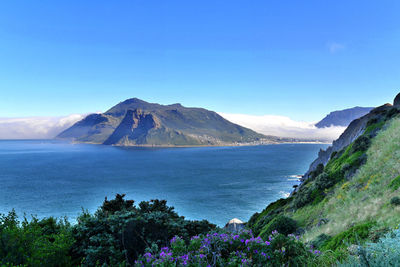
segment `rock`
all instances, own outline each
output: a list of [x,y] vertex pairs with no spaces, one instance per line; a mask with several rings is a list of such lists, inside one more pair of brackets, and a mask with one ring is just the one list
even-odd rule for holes
[[321,220],[320,218],[317,224],[318,228],[319,227],[329,222],[329,219],[325,218],[321,218]]
[[400,93],[398,94],[397,95],[394,100],[393,105],[394,106],[400,107]]
[[225,229],[231,232],[237,232],[243,229],[244,229],[244,222],[236,218],[232,218],[225,226]]

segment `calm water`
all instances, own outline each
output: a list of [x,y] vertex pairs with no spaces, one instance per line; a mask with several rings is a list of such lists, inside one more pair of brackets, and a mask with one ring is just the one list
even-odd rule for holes
[[111,198],[117,193],[125,193],[128,199],[133,199],[137,202],[157,198],[167,200],[169,204],[174,206],[178,213],[190,219],[207,219],[219,225],[224,225],[229,219],[236,217],[245,221],[256,211],[260,211],[270,202],[284,196],[297,182],[293,176],[304,173],[320,149],[327,146],[318,144],[291,144],[245,147],[172,148],[157,149],[141,148],[121,148],[97,145],[73,144],[56,141],[0,141],[0,213],[4,213],[14,208],[20,214],[34,214],[39,217],[52,216],[67,216],[73,222],[84,207],[93,213],[106,197]]

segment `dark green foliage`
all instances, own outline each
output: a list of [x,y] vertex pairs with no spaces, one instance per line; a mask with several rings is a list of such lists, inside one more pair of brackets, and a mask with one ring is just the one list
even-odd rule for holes
[[310,242],[310,245],[315,248],[321,248],[325,243],[331,239],[331,236],[329,236],[325,234],[320,234],[320,235],[315,238],[315,239]]
[[[289,237],[282,234],[278,234],[271,242],[271,247],[278,250],[284,248],[284,253],[278,254],[279,258],[276,261],[276,265],[272,265],[274,266],[307,266],[310,261],[311,257],[309,254],[309,252],[314,250],[307,250],[306,246],[302,242],[297,242],[292,238]],[[315,251],[314,253],[319,253],[319,251]],[[281,263],[285,263],[284,265]]]
[[400,175],[399,175],[390,182],[389,186],[393,191],[397,190],[400,186]]
[[0,215],[0,265],[7,264],[16,265],[39,266],[72,266],[69,251],[73,242],[70,225],[67,221],[58,221],[53,218],[48,218],[40,220],[34,217],[29,222],[26,218],[21,222],[18,221],[15,211],[11,211],[8,215]]
[[364,223],[356,225],[341,233],[340,233],[325,243],[322,247],[325,250],[335,250],[346,247],[351,244],[358,244],[363,241],[367,239],[369,236],[371,228],[376,224],[372,222],[366,222],[368,223]]
[[76,241],[72,248],[73,256],[75,260],[74,264],[79,264],[82,259],[84,264],[92,266],[97,263],[101,265],[105,264],[113,266],[123,263],[128,265],[133,263],[136,258],[145,251],[146,248],[150,248],[155,245],[159,247],[166,246],[171,238],[176,235],[180,236],[185,240],[189,240],[191,236],[208,232],[216,227],[206,221],[189,221],[178,215],[172,207],[168,207],[165,200],[152,200],[148,202],[141,202],[138,207],[133,206],[133,200],[124,200],[124,195],[117,195],[115,200],[105,200],[102,207],[93,215],[86,213],[82,214],[78,219],[78,223],[73,230],[73,234]]
[[135,207],[133,206],[134,202],[133,200],[124,200],[125,194],[116,194],[116,195],[115,199],[108,201],[106,196],[106,198],[101,207],[101,211],[106,214],[113,214],[118,211],[122,211],[135,210]]
[[396,197],[391,198],[390,202],[392,205],[399,206],[400,204],[400,197],[394,196]]
[[282,215],[278,215],[280,216],[277,216],[273,219],[265,226],[260,234],[261,237],[264,238],[268,237],[273,231],[277,231],[285,235],[291,234],[295,232],[297,230],[298,226],[296,221],[291,218]]
[[269,204],[261,213],[257,213],[252,216],[248,222],[246,226],[251,229],[255,235],[259,235],[262,230],[275,216],[281,212],[282,212],[282,208],[293,200],[293,199],[294,198],[290,197],[285,199],[283,198]]
[[310,171],[309,179],[313,180],[314,179],[323,172],[324,168],[324,165],[322,164],[318,164],[315,170],[311,172]]
[[368,136],[362,135],[354,141],[352,148],[352,153],[354,153],[360,151],[366,151],[369,147],[371,142],[370,139],[371,138],[366,137]]

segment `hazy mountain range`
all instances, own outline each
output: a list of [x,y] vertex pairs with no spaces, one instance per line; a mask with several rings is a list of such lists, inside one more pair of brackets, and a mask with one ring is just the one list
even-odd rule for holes
[[347,127],[352,121],[361,117],[369,113],[373,108],[374,107],[358,107],[358,106],[353,108],[337,111],[332,112],[327,115],[324,119],[315,124],[316,127],[321,128],[333,126],[340,126]]

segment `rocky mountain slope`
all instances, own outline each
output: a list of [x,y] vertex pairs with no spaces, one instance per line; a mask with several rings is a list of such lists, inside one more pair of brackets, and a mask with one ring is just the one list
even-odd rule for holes
[[163,105],[146,102],[136,98],[132,98],[118,104],[102,114],[92,114],[83,119],[61,133],[56,138],[69,139],[80,142],[111,145],[128,146],[180,146],[203,145],[223,145],[253,143],[275,143],[283,140],[276,137],[259,134],[251,130],[227,121],[215,112],[200,108],[187,108],[179,104],[167,105]]
[[373,108],[371,107],[353,107],[355,108],[351,108],[338,111],[334,111],[330,113],[324,118],[322,120],[315,124],[316,127],[321,128],[333,126],[342,126],[347,127],[352,121],[361,117],[365,115],[370,112]]
[[266,237],[274,230],[282,231],[290,226],[290,231],[302,235],[302,240],[324,251],[331,251],[325,255],[331,255],[334,259],[333,263],[348,254],[352,244],[359,245],[366,241],[373,242],[377,240],[385,233],[397,227],[400,222],[400,133],[400,104],[395,101],[395,105],[386,104],[374,109],[366,115],[352,122],[339,139],[334,142],[333,146],[325,151],[320,152],[318,159],[314,162],[301,183],[289,198],[279,200],[268,205],[262,212],[254,214],[247,224],[256,234],[262,237]]

